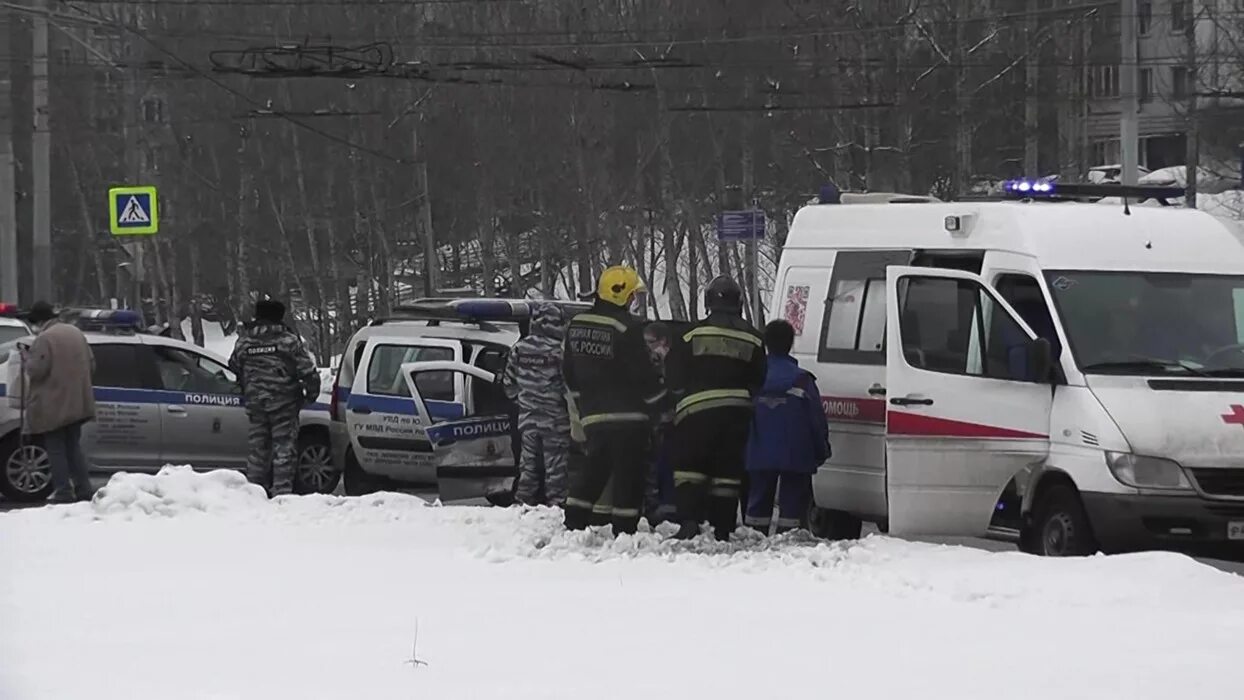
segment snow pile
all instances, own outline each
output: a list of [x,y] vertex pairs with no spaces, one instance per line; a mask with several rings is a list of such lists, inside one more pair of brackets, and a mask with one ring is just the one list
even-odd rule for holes
[[156,475],[121,473],[112,476],[107,485],[98,491],[90,505],[95,515],[155,515],[172,517],[190,512],[218,513],[248,510],[265,507],[269,501],[263,488],[249,483],[243,474],[230,470],[217,470],[201,474],[196,472],[189,466],[170,466],[162,468]]
[[[556,509],[428,507],[412,496],[384,493],[361,498],[318,496],[266,499],[237,474],[169,468],[154,476],[117,475],[94,503],[0,513],[0,698],[308,700],[425,698],[622,699],[665,697],[749,699],[781,693],[907,700],[1046,700],[1057,697],[1141,700],[1239,695],[1232,669],[1244,652],[1244,580],[1174,554],[1054,560],[873,537],[854,543],[826,543],[795,535],[766,540],[746,534],[729,543],[672,541],[668,527],[614,539],[599,531],[565,533]],[[1029,673],[1030,660],[1056,656],[1055,672]]]

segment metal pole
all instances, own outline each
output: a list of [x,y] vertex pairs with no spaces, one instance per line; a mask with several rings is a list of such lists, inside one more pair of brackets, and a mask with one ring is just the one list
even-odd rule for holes
[[[12,136],[12,101],[10,72],[15,63],[0,56],[0,302],[19,303],[17,223],[15,199],[16,175]],[[10,34],[10,8],[0,6],[0,37],[8,42]]]
[[1120,115],[1121,182],[1125,185],[1137,185],[1139,165],[1139,102],[1137,72],[1138,54],[1137,31],[1137,0],[1121,0],[1120,22],[1121,58],[1119,67]]
[[1192,8],[1187,31],[1185,90],[1187,94],[1186,115],[1186,151],[1185,176],[1186,182],[1185,207],[1193,209],[1197,208],[1200,155],[1199,110],[1198,98],[1199,82],[1197,21],[1198,13]]
[[32,138],[33,182],[33,294],[35,299],[52,300],[51,261],[50,152],[48,45],[48,0],[38,0],[37,5],[39,12],[32,15],[33,31],[33,134]]
[[759,279],[759,268],[760,246],[763,235],[755,235],[758,229],[757,210],[754,206],[751,213],[753,234],[751,242],[752,262],[751,268],[752,282],[752,298],[753,306],[752,315],[753,325],[760,329],[763,325],[763,305],[761,299]]

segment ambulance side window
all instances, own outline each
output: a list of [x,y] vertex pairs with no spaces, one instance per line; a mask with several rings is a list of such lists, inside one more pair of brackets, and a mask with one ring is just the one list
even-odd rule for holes
[[900,281],[898,291],[903,302],[900,306],[900,331],[905,360],[913,367],[928,371],[1021,381],[1028,380],[1027,363],[1028,336],[1019,325],[983,287],[969,280],[911,276]]
[[1022,274],[1003,274],[998,276],[994,282],[994,287],[1002,298],[1006,300],[1032,329],[1037,336],[1050,342],[1052,350],[1052,357],[1056,359],[1060,356],[1060,344],[1049,309],[1037,280],[1031,276]]
[[894,265],[906,265],[911,259],[911,251],[858,251],[837,253],[825,305],[818,358],[819,362],[851,364],[885,365],[886,290],[886,267]]

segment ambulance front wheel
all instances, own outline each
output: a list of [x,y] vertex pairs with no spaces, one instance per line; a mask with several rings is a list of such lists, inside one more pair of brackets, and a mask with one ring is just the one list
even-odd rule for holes
[[809,508],[808,521],[809,530],[818,538],[834,540],[858,540],[862,533],[862,521],[849,513],[837,510],[823,509],[814,505]]
[[52,493],[54,486],[52,482],[50,463],[47,452],[42,447],[27,440],[23,441],[20,435],[15,433],[0,441],[0,492],[8,499],[23,503],[37,503],[46,500]]
[[1068,484],[1059,484],[1049,488],[1040,495],[1034,511],[1034,518],[1028,529],[1021,534],[1022,550],[1035,554],[1054,557],[1087,556],[1095,553],[1098,548],[1089,519],[1076,489]]

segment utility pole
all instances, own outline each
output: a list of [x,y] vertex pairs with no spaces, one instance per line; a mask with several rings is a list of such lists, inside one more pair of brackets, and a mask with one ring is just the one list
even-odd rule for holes
[[423,278],[424,282],[424,296],[433,297],[437,295],[437,256],[432,221],[431,203],[426,161],[420,153],[418,130],[412,131],[413,150],[413,166],[415,170],[415,187],[417,194],[417,226],[421,229],[424,252]]
[[[16,206],[16,177],[12,135],[12,101],[10,72],[14,63],[13,56],[0,55],[0,302],[19,303],[18,256]],[[12,9],[0,5],[0,35],[7,44],[10,34],[10,20]]]
[[1199,86],[1197,26],[1198,13],[1195,7],[1191,11],[1191,16],[1188,21],[1186,55],[1186,76],[1185,80],[1186,104],[1186,178],[1185,207],[1193,209],[1197,208],[1199,169],[1199,112],[1198,96]]
[[1025,129],[1024,176],[1031,179],[1039,178],[1039,107],[1038,96],[1039,70],[1039,45],[1037,41],[1038,23],[1037,15],[1038,5],[1037,0],[1027,0],[1026,7],[1027,12],[1025,34],[1026,57],[1025,62],[1026,97],[1025,106]]
[[1138,180],[1139,160],[1139,103],[1137,71],[1138,55],[1137,27],[1138,23],[1137,0],[1121,0],[1120,25],[1121,49],[1121,60],[1119,65],[1120,111],[1121,180],[1124,185],[1136,185]]
[[50,134],[49,113],[48,29],[48,0],[37,0],[37,12],[32,16],[33,36],[32,67],[33,89],[33,118],[34,130],[32,138],[33,212],[33,294],[35,299],[51,300],[53,292],[51,278]]

